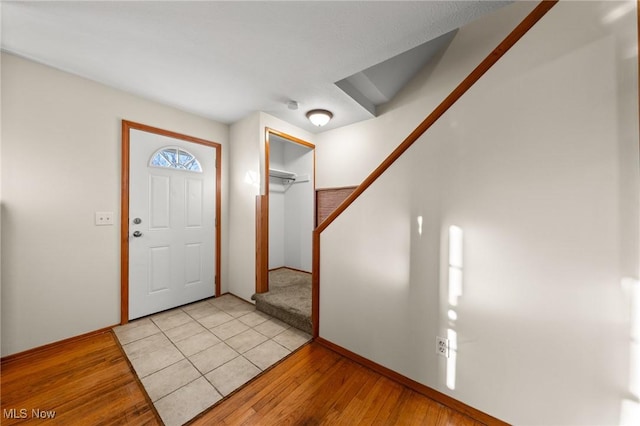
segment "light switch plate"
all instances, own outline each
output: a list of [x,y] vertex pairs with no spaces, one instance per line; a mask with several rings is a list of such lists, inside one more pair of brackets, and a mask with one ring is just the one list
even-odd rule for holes
[[113,212],[96,212],[95,215],[95,224],[96,226],[100,226],[113,225],[114,223],[114,219]]

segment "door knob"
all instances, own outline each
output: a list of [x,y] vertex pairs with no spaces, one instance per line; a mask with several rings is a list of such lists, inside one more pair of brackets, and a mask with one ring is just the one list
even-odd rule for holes
[[133,231],[133,236],[136,237],[141,237],[142,235],[143,234],[139,231],[135,231],[134,233]]

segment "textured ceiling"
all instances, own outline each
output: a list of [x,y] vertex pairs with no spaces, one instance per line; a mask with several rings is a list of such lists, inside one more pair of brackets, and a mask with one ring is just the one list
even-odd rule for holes
[[[317,131],[303,116],[308,109],[329,108],[335,117],[323,130],[370,118],[371,114],[337,87],[334,83],[433,39],[507,3],[503,1],[455,1],[379,2],[375,1],[233,2],[138,1],[12,2],[2,1],[2,49],[128,92],[226,123],[232,123],[255,111],[264,111],[310,131]],[[298,101],[300,108],[296,111],[289,110],[286,104],[289,99]]]

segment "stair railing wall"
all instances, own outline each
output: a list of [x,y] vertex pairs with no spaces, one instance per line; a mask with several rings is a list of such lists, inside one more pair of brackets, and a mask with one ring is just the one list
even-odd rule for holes
[[[627,277],[638,278],[638,79],[636,13],[619,15],[628,2],[560,2],[550,13],[552,2],[542,2],[452,94],[314,231],[314,301],[314,333],[318,340],[406,379],[407,383],[448,404],[446,396],[488,413],[487,422],[500,418],[512,423],[613,424],[619,421],[622,396],[630,385],[629,354],[630,300],[620,284]],[[602,349],[601,337],[619,336],[612,346]],[[446,339],[445,354],[436,352],[436,338]]]

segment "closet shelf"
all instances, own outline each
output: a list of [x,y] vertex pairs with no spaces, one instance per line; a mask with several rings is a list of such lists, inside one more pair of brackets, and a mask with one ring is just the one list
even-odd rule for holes
[[269,176],[273,177],[282,178],[280,179],[295,180],[296,178],[296,174],[292,172],[285,171],[276,169],[271,169],[270,167],[269,172]]

